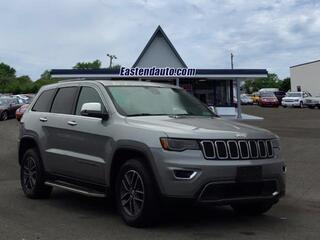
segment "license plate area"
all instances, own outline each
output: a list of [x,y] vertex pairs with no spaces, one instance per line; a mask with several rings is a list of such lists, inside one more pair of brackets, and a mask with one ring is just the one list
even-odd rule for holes
[[247,166],[245,167],[239,167],[237,168],[236,181],[255,181],[262,180],[262,166],[251,166],[247,167]]

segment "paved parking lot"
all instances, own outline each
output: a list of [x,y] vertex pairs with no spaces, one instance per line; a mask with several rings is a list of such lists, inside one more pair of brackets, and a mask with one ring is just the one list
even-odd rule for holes
[[186,208],[182,207],[164,213],[161,223],[153,228],[143,229],[130,228],[123,223],[106,199],[99,199],[89,198],[63,191],[55,190],[49,200],[31,200],[24,197],[19,184],[19,171],[17,161],[16,142],[18,131],[18,123],[14,119],[0,123],[0,239],[93,239],[212,239],[319,239],[320,231],[320,109],[282,109],[261,108],[254,106],[244,107],[246,113],[264,117],[265,121],[253,121],[249,123],[266,128],[278,134],[281,138],[283,153],[288,165],[287,188],[287,196],[269,212],[265,216],[257,217],[238,217],[227,207]]

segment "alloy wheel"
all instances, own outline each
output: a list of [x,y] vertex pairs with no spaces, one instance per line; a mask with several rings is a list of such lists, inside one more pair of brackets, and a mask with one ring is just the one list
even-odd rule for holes
[[133,170],[128,170],[123,176],[121,180],[120,197],[121,205],[126,214],[130,216],[136,216],[140,213],[143,208],[145,197],[144,183],[141,176],[140,175],[137,171]]
[[7,112],[5,110],[2,114],[2,120],[7,120],[8,116]]
[[23,183],[27,191],[32,192],[35,186],[36,182],[36,173],[37,175],[36,163],[34,159],[30,156],[24,161],[23,170]]

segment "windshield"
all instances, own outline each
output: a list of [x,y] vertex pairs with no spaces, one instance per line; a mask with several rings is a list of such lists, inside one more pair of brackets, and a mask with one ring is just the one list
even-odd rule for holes
[[207,116],[211,117],[215,115],[204,105],[194,97],[182,90],[168,87],[138,86],[112,86],[110,87],[106,87],[110,93],[117,109],[122,115],[129,116],[165,115],[182,115],[203,116]]
[[265,93],[261,93],[261,97],[275,97],[274,93],[270,92],[263,92]]
[[9,99],[2,99],[4,98],[0,99],[0,105],[4,106],[9,105]]
[[299,92],[289,92],[288,94],[287,92],[287,97],[301,97],[301,93]]

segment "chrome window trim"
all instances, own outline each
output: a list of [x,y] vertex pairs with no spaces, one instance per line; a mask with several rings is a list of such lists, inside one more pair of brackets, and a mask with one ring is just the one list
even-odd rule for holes
[[[227,145],[229,156],[231,159],[238,159],[240,158],[239,147],[237,141],[233,140],[228,140],[227,143]],[[237,150],[237,157],[232,157],[231,154],[229,142],[230,144],[230,142],[235,143]]]

